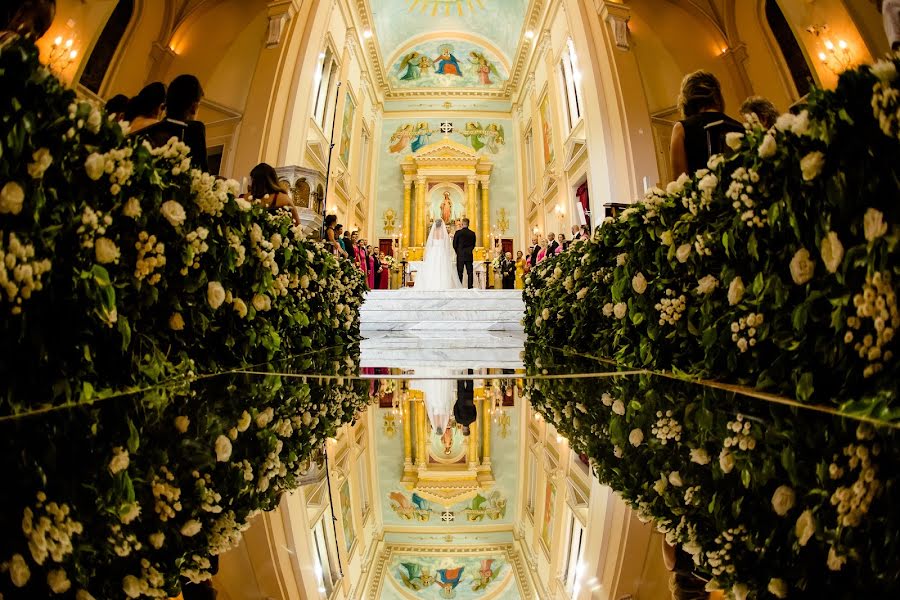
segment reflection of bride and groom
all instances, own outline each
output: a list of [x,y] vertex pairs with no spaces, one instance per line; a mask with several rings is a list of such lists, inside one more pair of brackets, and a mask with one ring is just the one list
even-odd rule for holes
[[[474,383],[473,379],[455,380],[451,379],[457,373],[450,369],[434,368],[417,368],[414,375],[430,377],[443,377],[447,379],[437,379],[417,380],[410,383],[410,387],[420,390],[423,394],[426,410],[431,427],[432,434],[440,438],[444,453],[448,457],[453,451],[453,435],[456,428],[460,428],[464,437],[470,436],[470,427],[477,419],[477,410],[474,403]],[[468,375],[473,375],[474,371],[469,368]]]
[[[423,262],[416,274],[414,289],[421,290],[449,290],[462,288],[463,271],[467,272],[467,287],[472,290],[474,281],[473,260],[473,253],[476,243],[476,234],[469,229],[469,218],[461,218],[461,227],[456,230],[451,240],[448,229],[448,225],[452,217],[452,203],[448,192],[445,192],[443,201],[440,207],[440,218],[435,219],[425,245]],[[457,267],[453,273],[453,262]]]

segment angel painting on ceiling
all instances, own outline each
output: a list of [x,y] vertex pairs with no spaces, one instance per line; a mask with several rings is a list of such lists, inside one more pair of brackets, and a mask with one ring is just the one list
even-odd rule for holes
[[428,57],[418,52],[414,51],[407,54],[401,59],[398,71],[403,73],[399,80],[407,81],[416,80],[421,78],[423,73],[427,72],[433,63]]
[[493,123],[484,128],[480,122],[468,122],[462,132],[460,132],[462,136],[468,140],[473,149],[477,151],[487,147],[488,151],[495,154],[499,151],[499,147],[505,144],[504,131],[502,125]]
[[485,85],[490,85],[494,83],[490,78],[491,73],[500,78],[501,76],[495,65],[485,57],[484,53],[472,50],[469,55],[470,57],[469,62],[475,65],[475,69],[481,81]]
[[453,48],[449,44],[441,47],[441,54],[434,60],[435,68],[436,74],[463,76],[462,70],[456,57],[452,54]]

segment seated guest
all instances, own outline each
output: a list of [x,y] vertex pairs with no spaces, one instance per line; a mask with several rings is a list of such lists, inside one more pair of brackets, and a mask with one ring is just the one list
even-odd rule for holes
[[298,209],[294,206],[293,201],[279,181],[275,169],[266,163],[260,163],[250,171],[251,180],[249,190],[252,198],[273,212],[281,208],[290,208],[295,226],[300,224],[300,217]]
[[129,102],[128,96],[121,94],[117,94],[111,98],[106,102],[105,107],[108,115],[112,117],[117,121],[121,121],[123,119],[124,113]]
[[174,136],[190,147],[191,165],[205,172],[208,170],[205,129],[203,122],[195,120],[203,94],[199,80],[194,75],[179,75],[169,85],[166,97],[166,117],[162,121],[144,129],[140,134],[155,147],[163,146]]
[[740,108],[740,112],[745,122],[751,124],[759,123],[763,129],[769,129],[774,126],[779,116],[779,112],[773,103],[764,97],[758,96],[749,96],[742,104]]
[[124,112],[123,120],[130,122],[130,134],[134,134],[160,121],[165,104],[166,96],[166,86],[160,82],[154,82],[144,87],[139,94],[130,100]]
[[719,82],[711,72],[699,70],[684,77],[678,99],[678,106],[684,118],[674,125],[670,147],[670,153],[673,179],[683,174],[690,175],[707,165],[708,159],[714,154],[721,152],[725,149],[724,138],[728,132],[741,132],[745,131],[741,124],[724,114],[724,101]]

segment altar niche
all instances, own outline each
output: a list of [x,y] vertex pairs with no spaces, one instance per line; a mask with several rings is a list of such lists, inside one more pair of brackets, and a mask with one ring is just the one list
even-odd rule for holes
[[469,218],[470,228],[476,233],[478,247],[482,256],[491,230],[490,221],[490,180],[493,168],[491,160],[466,146],[446,138],[435,143],[427,145],[402,160],[401,169],[404,180],[404,189],[402,231],[404,246],[408,247],[410,259],[415,259],[424,245],[431,222],[441,216],[441,206],[447,193],[452,204],[450,229],[451,233],[455,230],[457,219]]

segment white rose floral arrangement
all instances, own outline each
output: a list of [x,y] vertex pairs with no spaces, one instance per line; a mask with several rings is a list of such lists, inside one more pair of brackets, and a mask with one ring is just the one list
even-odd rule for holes
[[[707,167],[647,196],[598,228],[591,240],[530,273],[526,287],[526,331],[546,344],[617,362],[623,368],[671,374],[696,383],[683,384],[664,377],[615,378],[612,387],[558,393],[545,385],[534,391],[532,401],[574,446],[593,458],[595,472],[677,544],[690,549],[699,573],[736,597],[828,597],[893,596],[900,588],[896,481],[900,459],[892,430],[859,420],[896,422],[900,312],[900,205],[896,201],[900,176],[900,80],[896,56],[843,73],[835,91],[815,90],[797,114],[783,114],[769,131],[753,125],[742,135],[728,138],[728,155],[712,157]],[[847,415],[847,422],[825,419],[811,410],[787,410],[748,395],[762,394]],[[703,387],[709,379],[745,393],[728,395]],[[664,445],[651,430],[671,432],[676,423],[682,429]],[[583,287],[572,284],[577,271],[588,285],[587,302],[578,301]],[[613,401],[588,403],[604,390]],[[545,368],[549,357],[534,357]]]

